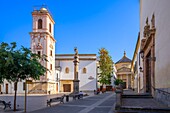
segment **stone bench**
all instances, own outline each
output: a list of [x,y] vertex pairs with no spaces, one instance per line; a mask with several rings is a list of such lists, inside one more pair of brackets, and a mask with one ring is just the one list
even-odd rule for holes
[[51,108],[51,103],[56,102],[64,103],[64,99],[65,95],[62,95],[64,96],[53,98],[52,98],[49,100],[47,100],[47,106],[50,106]]
[[76,97],[78,99],[82,99],[83,98],[83,94],[71,94],[68,96],[73,97],[73,100],[76,100]]
[[94,90],[94,95],[96,95],[100,94],[100,91],[96,90],[98,91]]
[[3,105],[4,106],[4,110],[9,107],[11,110],[11,102],[9,101],[8,103],[2,100],[0,100],[0,105]]

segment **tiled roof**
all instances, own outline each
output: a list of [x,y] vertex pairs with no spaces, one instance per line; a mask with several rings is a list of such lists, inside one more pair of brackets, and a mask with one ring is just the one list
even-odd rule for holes
[[116,61],[116,65],[118,63],[131,62],[131,60],[130,59],[126,57],[126,52],[124,52],[124,56],[121,58],[123,59],[120,59],[117,63]]

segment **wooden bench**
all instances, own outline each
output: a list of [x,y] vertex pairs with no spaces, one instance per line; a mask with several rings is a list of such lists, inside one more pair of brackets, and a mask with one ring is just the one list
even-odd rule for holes
[[62,95],[64,96],[53,98],[52,98],[49,100],[47,100],[47,106],[50,106],[51,108],[51,103],[56,102],[64,103],[64,99],[65,95]]
[[0,105],[3,105],[4,106],[4,110],[9,107],[11,110],[11,102],[9,101],[8,103],[2,100],[0,100]]

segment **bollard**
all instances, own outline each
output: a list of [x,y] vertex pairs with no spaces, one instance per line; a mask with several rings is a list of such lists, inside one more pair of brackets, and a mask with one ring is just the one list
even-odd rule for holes
[[69,95],[66,95],[66,102],[69,102]]

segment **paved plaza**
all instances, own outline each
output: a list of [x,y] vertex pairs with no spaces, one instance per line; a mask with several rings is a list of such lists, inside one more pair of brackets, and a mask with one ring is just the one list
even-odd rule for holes
[[[91,96],[86,97],[82,99],[76,100],[73,101],[71,97],[69,102],[66,102],[63,104],[56,103],[52,104],[52,107],[47,107],[46,104],[46,100],[53,97],[55,95],[50,95],[28,96],[27,111],[27,112],[32,113],[68,113],[69,110],[69,113],[113,113],[113,109],[115,101],[115,93],[111,92],[107,92],[107,93]],[[24,96],[18,96],[17,99],[17,104],[19,104],[19,111],[16,113],[23,112],[24,108]],[[6,101],[13,101],[13,97],[11,96],[0,96],[0,99],[4,99]],[[14,112],[8,109],[4,111],[1,107],[0,110],[0,112],[3,113],[11,113]],[[62,95],[61,93],[60,95],[56,95],[58,96]]]
[[[69,102],[64,101],[66,102],[63,104],[58,103],[60,102],[53,103],[51,107],[47,107],[46,104],[46,100],[54,97],[63,95],[64,94],[50,95],[29,95],[27,100],[27,112],[30,113],[169,113],[169,111],[157,111],[135,110],[121,110],[115,111],[114,108],[115,103],[116,99],[116,94],[113,92],[105,92],[107,93],[97,95],[93,95],[93,93],[90,94],[90,96],[85,97],[82,99],[76,100],[72,100],[72,97],[69,98]],[[133,105],[135,108],[135,106],[144,105],[148,107],[153,106],[155,106],[155,100],[150,101],[150,99],[141,99],[143,100],[137,99],[130,99],[130,102],[127,98],[127,100],[123,100],[123,104],[125,104],[129,106]],[[17,98],[18,111],[15,112],[16,113],[23,113],[24,111],[24,96],[19,95]],[[11,101],[13,104],[13,95],[0,95],[0,100]],[[0,113],[14,113],[14,111],[10,110],[9,108],[5,110],[4,111],[2,107],[0,109]],[[159,108],[162,106],[156,105]]]

